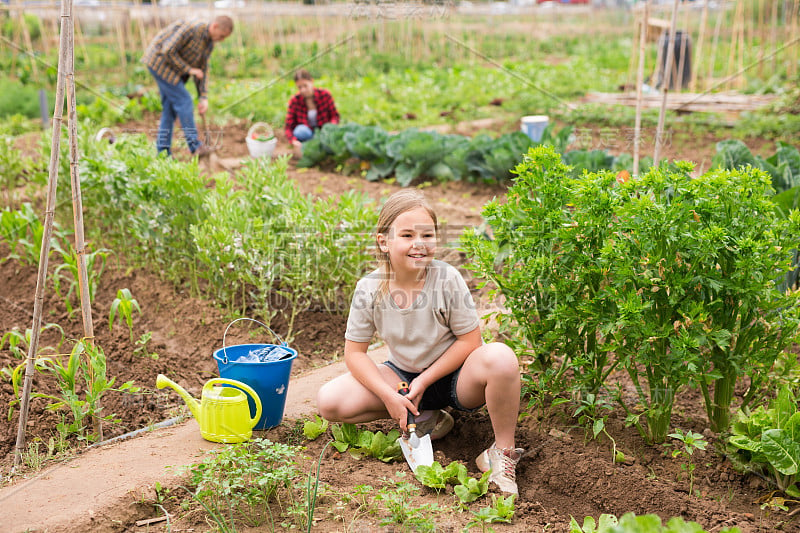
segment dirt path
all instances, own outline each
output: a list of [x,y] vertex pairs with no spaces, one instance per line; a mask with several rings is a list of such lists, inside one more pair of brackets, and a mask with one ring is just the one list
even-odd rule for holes
[[[119,521],[132,522],[138,518],[137,512],[132,506],[137,499],[152,492],[153,485],[158,482],[165,487],[174,487],[180,483],[180,473],[183,469],[201,461],[206,451],[222,446],[205,440],[201,437],[196,420],[190,419],[176,425],[154,430],[135,437],[95,447],[69,461],[52,466],[30,479],[21,481],[0,491],[0,507],[19,511],[7,514],[0,526],[1,532],[41,531],[71,533],[119,531]],[[320,386],[346,370],[343,361],[305,373],[291,380],[287,395],[283,421],[297,420],[315,413],[314,397]],[[384,346],[370,352],[374,361],[386,360],[387,351]]]

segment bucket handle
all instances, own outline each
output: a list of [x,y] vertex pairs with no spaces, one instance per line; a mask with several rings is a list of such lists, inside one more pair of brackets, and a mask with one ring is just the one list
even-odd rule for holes
[[246,317],[240,317],[230,322],[226,328],[223,337],[223,363],[227,365],[229,361],[227,356],[226,347],[226,336],[229,329],[233,324],[239,321],[244,320],[255,322],[260,325],[267,329],[279,342],[281,346],[289,346],[281,337],[265,324],[255,319],[250,318]]
[[264,122],[257,122],[252,125],[248,131],[247,136],[248,139],[251,139],[254,132],[259,130],[263,130],[268,134],[266,135],[275,138],[274,131],[270,125]]

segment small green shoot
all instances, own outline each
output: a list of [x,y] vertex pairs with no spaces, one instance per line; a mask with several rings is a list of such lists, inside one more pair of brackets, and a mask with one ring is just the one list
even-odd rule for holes
[[675,448],[671,453],[672,457],[685,457],[689,462],[681,464],[681,469],[687,473],[689,481],[689,494],[693,494],[693,486],[695,465],[692,459],[693,454],[695,450],[705,450],[708,444],[704,439],[703,435],[689,430],[685,434],[677,427],[672,434],[667,435],[679,442],[673,442]]
[[487,528],[487,524],[494,523],[510,523],[514,515],[516,495],[511,495],[507,497],[492,495],[492,506],[481,508],[478,512],[473,512],[474,518],[467,523],[465,530],[475,527],[480,526],[484,532]]
[[618,520],[615,515],[607,514],[601,514],[599,518],[599,523],[595,521],[593,517],[589,516],[585,517],[582,526],[571,516],[569,533],[598,533],[606,530],[618,524]]
[[120,319],[124,319],[129,329],[131,342],[133,342],[133,311],[137,310],[141,316],[141,309],[137,300],[132,296],[131,291],[127,288],[117,290],[117,296],[112,303],[109,314],[109,330],[113,329],[114,320],[119,312]]
[[150,352],[147,346],[152,338],[152,332],[144,332],[140,337],[135,343],[138,347],[134,350],[134,354],[150,358],[154,360],[158,360],[159,356],[156,352]]

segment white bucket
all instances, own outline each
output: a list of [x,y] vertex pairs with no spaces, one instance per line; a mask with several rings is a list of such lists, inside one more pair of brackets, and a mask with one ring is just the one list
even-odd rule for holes
[[533,115],[529,116],[525,116],[521,118],[521,131],[525,133],[533,141],[538,143],[541,139],[543,133],[549,122],[549,117],[544,115]]
[[[277,144],[277,140],[271,127],[267,123],[259,122],[252,125],[247,134],[246,139],[246,143],[252,158],[265,157],[270,158]],[[266,140],[259,140],[258,137],[266,137]]]

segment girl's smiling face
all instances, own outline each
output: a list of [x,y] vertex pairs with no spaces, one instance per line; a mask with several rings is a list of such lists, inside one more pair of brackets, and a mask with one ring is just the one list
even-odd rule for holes
[[437,245],[437,238],[434,221],[424,207],[419,207],[400,214],[391,225],[388,234],[378,234],[378,240],[381,251],[388,254],[392,269],[398,274],[401,275],[424,270],[433,260]]

